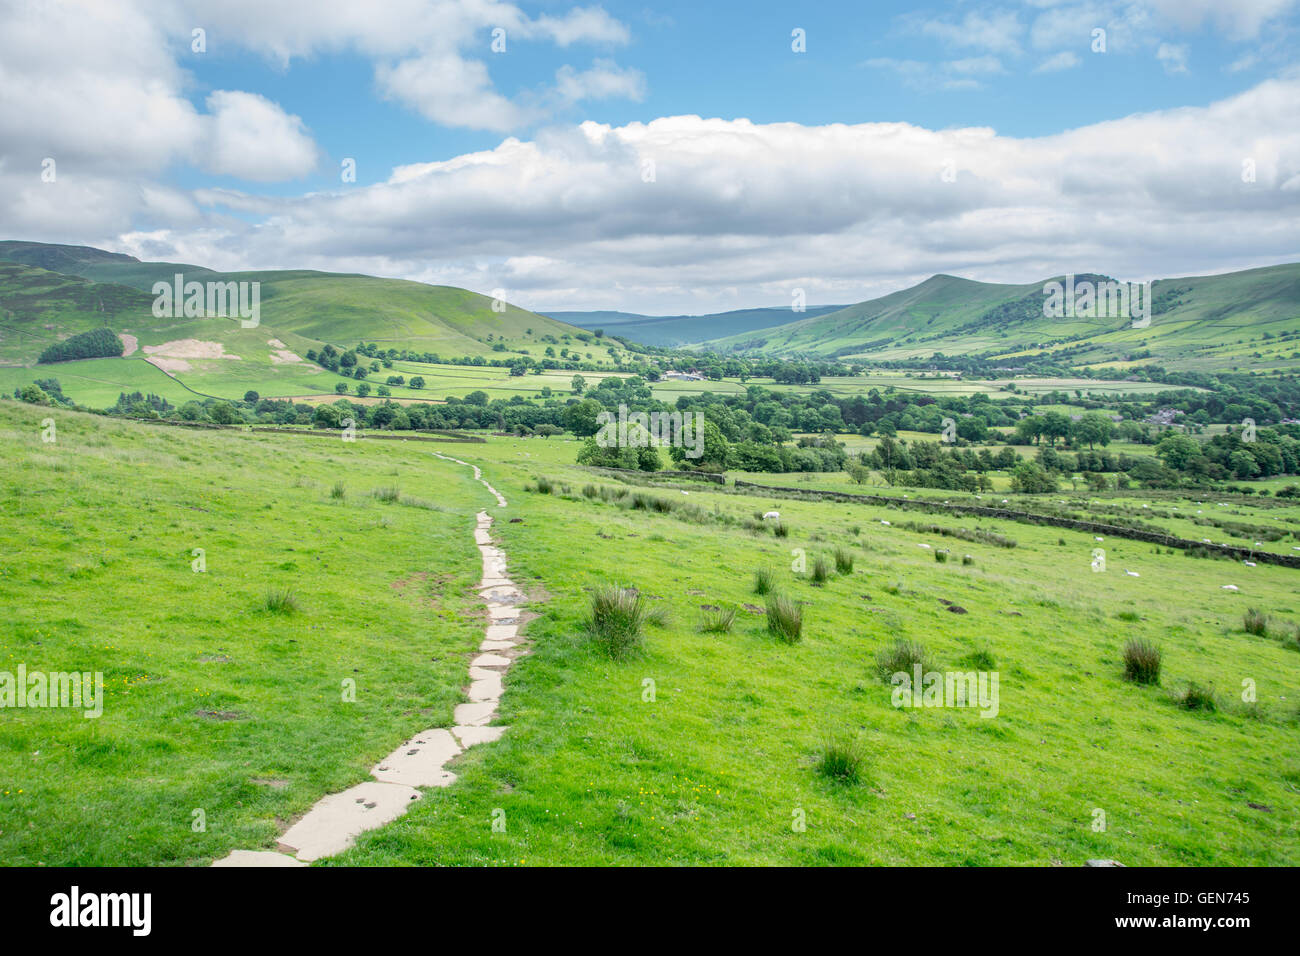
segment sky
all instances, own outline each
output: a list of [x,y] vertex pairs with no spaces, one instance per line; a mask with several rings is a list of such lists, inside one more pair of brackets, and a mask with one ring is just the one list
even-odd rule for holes
[[1101,272],[1127,281],[1221,272],[1300,259],[1300,0],[1043,0],[912,5],[875,2],[504,3],[493,0],[0,0],[0,237],[70,243],[220,269],[310,268],[398,277],[498,294],[535,311],[609,309],[655,314],[702,313],[749,307],[856,303],[943,273],[985,281],[1025,283],[1069,272]]

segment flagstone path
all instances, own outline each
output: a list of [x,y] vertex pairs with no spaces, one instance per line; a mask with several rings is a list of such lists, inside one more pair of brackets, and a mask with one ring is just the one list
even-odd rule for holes
[[[489,622],[477,656],[470,662],[468,700],[455,708],[452,728],[430,728],[406,741],[371,769],[373,779],[322,799],[278,839],[278,850],[236,850],[212,865],[220,867],[304,866],[313,861],[339,853],[351,846],[359,834],[382,826],[403,815],[412,803],[422,798],[421,788],[449,786],[458,778],[445,766],[473,745],[498,740],[508,727],[492,724],[503,690],[503,675],[521,651],[517,608],[526,598],[506,575],[506,554],[493,544],[490,531],[493,518],[485,511],[478,512],[473,536],[482,556],[483,568],[478,591],[488,610]],[[436,457],[473,468],[474,477],[493,494],[501,508],[507,505],[506,499],[482,477],[480,468],[455,458],[435,453]]]

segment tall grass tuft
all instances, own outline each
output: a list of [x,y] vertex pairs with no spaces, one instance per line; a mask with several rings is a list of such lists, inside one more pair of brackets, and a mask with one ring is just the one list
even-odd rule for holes
[[789,532],[789,527],[783,520],[779,520],[774,527],[774,533],[777,538],[788,538]]
[[299,605],[296,595],[291,589],[284,589],[274,588],[267,591],[264,601],[265,609],[270,612],[287,615],[299,611]]
[[1157,646],[1143,638],[1131,638],[1124,644],[1123,653],[1126,678],[1136,683],[1152,685],[1159,683],[1161,663],[1161,652]]
[[548,477],[538,477],[536,480],[536,489],[538,493],[545,494],[552,494],[554,490],[554,484]]
[[343,481],[340,480],[335,482],[331,490],[331,498],[336,499],[344,499],[346,496],[346,487]]
[[597,497],[599,493],[597,487],[592,484],[585,484],[582,490],[583,496],[590,499],[593,499]]
[[705,633],[729,633],[732,629],[737,612],[735,607],[730,607],[717,610],[705,610],[701,630]]
[[374,498],[384,502],[395,502],[399,500],[400,496],[400,488],[394,485],[376,489],[371,493]]
[[802,609],[795,601],[784,595],[774,593],[769,595],[766,605],[766,616],[768,630],[787,643],[796,643],[802,639]]
[[814,562],[812,573],[812,581],[814,585],[822,585],[830,578],[830,565],[824,556],[818,555]]
[[860,782],[866,755],[861,741],[855,737],[844,735],[827,741],[823,746],[816,765],[817,772],[828,779],[840,784],[856,784]]
[[1256,608],[1251,607],[1244,613],[1243,626],[1247,633],[1258,636],[1267,636],[1268,630],[1268,619],[1266,613]]
[[915,665],[920,664],[924,673],[932,669],[927,649],[919,642],[898,637],[895,642],[879,651],[876,657],[877,673],[882,681],[888,682],[893,674],[903,672],[912,675]]
[[949,556],[948,550],[944,549],[936,549],[934,552],[934,558],[937,563],[946,563]]
[[837,572],[842,575],[850,574],[853,570],[854,564],[854,557],[852,553],[843,547],[836,547],[834,554],[834,559]]
[[775,572],[770,568],[761,568],[755,571],[753,592],[758,595],[767,595],[775,588]]
[[612,586],[601,586],[592,593],[590,617],[587,623],[587,631],[594,642],[612,659],[621,659],[639,650],[644,640],[644,629],[649,615],[644,601],[635,590]]
[[1175,695],[1175,700],[1177,704],[1185,709],[1195,711],[1215,712],[1217,708],[1216,698],[1213,688],[1208,688],[1190,681],[1186,687]]

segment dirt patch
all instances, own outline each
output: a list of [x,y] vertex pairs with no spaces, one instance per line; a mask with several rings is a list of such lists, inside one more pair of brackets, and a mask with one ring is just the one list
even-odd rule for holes
[[292,351],[280,340],[274,338],[267,341],[267,344],[272,347],[271,362],[273,365],[280,364],[289,364],[303,362],[302,358]]
[[225,711],[203,710],[201,709],[194,712],[196,716],[207,719],[218,721],[226,721],[246,719],[246,715],[237,712],[229,711]]
[[240,360],[239,356],[226,353],[223,344],[219,342],[194,339],[180,339],[153,346],[145,346],[141,349],[146,355],[177,359],[227,359]]
[[121,356],[126,357],[131,355],[138,350],[138,337],[124,333],[119,333],[119,336],[122,340],[124,344],[124,350]]

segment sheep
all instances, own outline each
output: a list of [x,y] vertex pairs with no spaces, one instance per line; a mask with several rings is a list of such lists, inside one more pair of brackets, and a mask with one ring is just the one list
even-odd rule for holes
[[779,520],[780,516],[779,512],[775,511],[768,511],[763,514],[763,519],[766,520],[768,519]]

